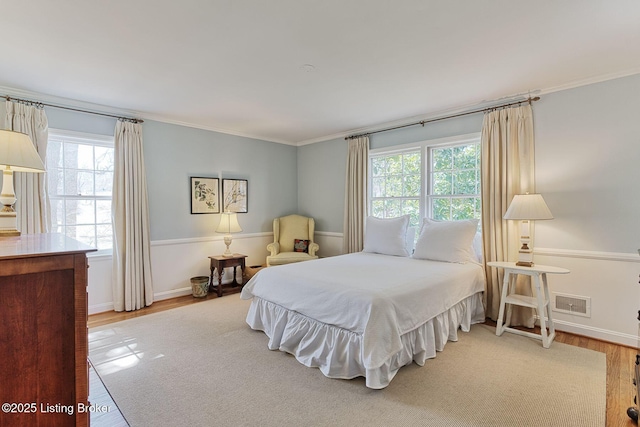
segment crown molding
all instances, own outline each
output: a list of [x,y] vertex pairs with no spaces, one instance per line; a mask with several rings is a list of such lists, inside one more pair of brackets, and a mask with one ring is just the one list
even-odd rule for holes
[[119,108],[24,90],[0,86],[0,93],[11,97],[24,98],[37,102],[49,103],[65,107],[76,108],[95,112],[127,117],[133,117],[170,124],[198,129],[269,142],[293,146],[302,146],[337,139],[341,139],[356,134],[369,133],[391,127],[401,126],[424,120],[431,120],[476,109],[490,108],[501,103],[523,100],[532,95],[538,96],[580,87],[615,79],[640,74],[640,67],[627,70],[595,76],[551,87],[531,90],[488,101],[486,100],[458,107],[386,122],[366,127],[358,128],[301,141],[286,141],[214,126],[194,124],[187,121],[176,120],[164,115],[153,114]]
[[263,141],[296,146],[295,142],[274,139],[213,126],[206,126],[173,119],[167,116],[146,113],[138,111],[114,107],[46,94],[3,86],[0,86],[0,96],[6,96],[24,99],[31,101],[52,104],[58,106],[85,110],[97,113],[104,113],[118,116],[139,118],[145,120],[154,121],[215,132],[220,133]]
[[406,125],[424,120],[430,120],[466,112],[477,109],[491,108],[502,103],[515,102],[526,99],[530,96],[539,96],[607,81],[630,76],[640,74],[640,67],[618,72],[595,76],[588,78],[574,81],[560,85],[542,89],[534,89],[492,100],[469,104],[451,109],[437,111],[432,113],[405,118],[368,127],[364,127],[298,142],[296,145],[300,146],[342,138],[357,134],[370,133],[380,130],[393,127]]

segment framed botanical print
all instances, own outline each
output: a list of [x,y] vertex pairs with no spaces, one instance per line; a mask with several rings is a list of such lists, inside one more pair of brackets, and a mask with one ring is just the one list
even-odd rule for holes
[[222,196],[223,212],[248,213],[248,180],[244,179],[222,179]]
[[191,177],[191,214],[220,213],[219,194],[219,178]]

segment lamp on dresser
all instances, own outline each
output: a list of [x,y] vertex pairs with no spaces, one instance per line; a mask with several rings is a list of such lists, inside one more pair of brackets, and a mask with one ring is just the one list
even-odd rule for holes
[[531,194],[527,193],[522,195],[515,195],[510,205],[503,218],[507,220],[517,220],[521,221],[521,226],[520,230],[522,247],[519,250],[518,260],[516,263],[517,266],[533,267],[533,249],[531,243],[531,231],[530,222],[534,220],[545,220],[554,219],[541,194]]
[[0,196],[0,202],[3,206],[0,212],[0,237],[7,236],[19,236],[20,232],[17,228],[17,223],[16,212],[13,206],[17,200],[15,194],[13,182],[13,172],[45,172],[45,167],[30,138],[27,134],[9,130],[0,130],[0,166],[3,170],[2,190]]
[[224,257],[231,257],[234,255],[230,250],[230,246],[232,242],[232,237],[231,233],[241,232],[242,230],[238,222],[237,213],[233,212],[224,212],[221,216],[220,221],[215,231],[218,233],[225,233],[224,242],[226,246],[226,250],[223,254]]

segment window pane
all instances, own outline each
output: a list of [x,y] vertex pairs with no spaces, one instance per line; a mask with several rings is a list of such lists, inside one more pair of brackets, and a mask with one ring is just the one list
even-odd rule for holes
[[372,213],[371,211],[372,216],[379,218],[384,218],[384,200],[374,200],[372,203]]
[[52,226],[55,227],[64,225],[65,215],[64,200],[58,199],[51,199],[50,201]]
[[79,200],[77,204],[76,213],[76,220],[75,224],[95,224],[95,200]]
[[73,170],[67,169],[65,175],[65,195],[71,196],[84,195],[94,195],[94,177],[92,172]]
[[402,180],[402,176],[398,175],[394,176],[388,176],[386,179],[386,188],[385,197],[400,197],[403,195]]
[[112,233],[112,229],[111,225],[97,225],[97,248],[101,250],[104,249],[112,249],[113,240]]
[[60,168],[63,166],[62,157],[62,145],[61,141],[57,140],[50,140],[48,141],[46,158],[47,162],[47,171],[53,168]]
[[113,172],[107,171],[109,172],[95,172],[95,196],[111,196],[112,192],[113,180]]
[[451,210],[451,202],[449,198],[432,198],[432,218],[438,220],[451,220],[450,208]]
[[392,156],[386,158],[386,163],[385,174],[402,174],[402,155],[396,155]]
[[420,153],[412,153],[404,155],[404,171],[403,169],[404,174],[420,174],[421,170],[421,157]]
[[475,216],[475,202],[474,198],[452,198],[452,219],[454,220],[473,219]]
[[410,215],[410,226],[417,227],[420,222],[420,203],[419,199],[408,199],[403,201],[402,214],[405,215],[407,214]]
[[372,176],[376,177],[377,176],[383,175],[385,171],[385,162],[384,158],[373,158],[372,161]]
[[397,217],[402,215],[402,201],[394,199],[385,199],[385,212],[384,217],[389,218]]
[[111,200],[96,200],[96,217],[95,222],[98,224],[107,224],[111,225]]
[[95,226],[93,225],[81,225],[77,226],[70,226],[66,227],[66,235],[90,246],[96,247]]
[[433,195],[447,195],[452,194],[452,174],[449,172],[438,172],[433,174]]
[[51,167],[47,169],[48,189],[50,195],[64,195],[64,169]]
[[114,149],[110,147],[95,146],[95,170],[104,171],[113,171],[114,159]]
[[432,150],[432,171],[452,170],[452,148],[446,148],[444,149],[436,149]]
[[407,197],[416,196],[420,197],[421,183],[421,175],[408,175],[404,177],[403,196]]
[[383,177],[372,178],[372,193],[373,197],[384,197],[385,195],[385,178]]
[[93,170],[94,166],[93,153],[93,146],[80,144],[68,143],[64,143],[64,167],[67,168],[84,169]]
[[467,170],[463,171],[457,172],[453,174],[454,190],[453,194],[474,194],[478,193],[477,189],[476,174],[476,170]]
[[470,144],[468,145],[459,146],[453,148],[453,156],[454,160],[453,163],[455,169],[472,169],[476,168],[477,154],[477,144]]

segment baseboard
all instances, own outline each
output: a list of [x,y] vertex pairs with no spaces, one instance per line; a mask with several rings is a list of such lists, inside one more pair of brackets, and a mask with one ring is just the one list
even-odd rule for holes
[[105,303],[90,305],[88,307],[88,313],[89,315],[96,314],[104,312],[113,311],[113,303],[111,302],[107,302],[109,303]]
[[[554,319],[554,325],[557,331],[561,331],[590,338],[626,346],[636,348],[638,347],[638,336],[636,335],[625,334],[613,331],[593,327],[560,320]],[[539,325],[538,316],[536,316],[536,324]]]

